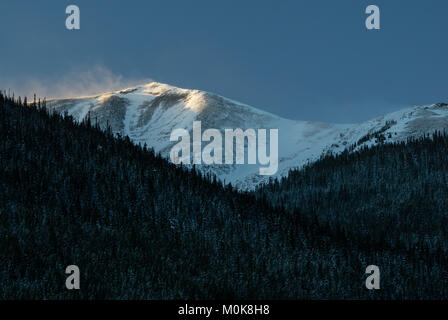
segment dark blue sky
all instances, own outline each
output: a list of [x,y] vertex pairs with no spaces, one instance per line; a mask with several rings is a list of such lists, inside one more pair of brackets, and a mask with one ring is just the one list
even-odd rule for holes
[[[448,0],[368,0],[323,0],[290,1],[238,0],[120,1],[64,0],[46,1],[0,0],[0,87],[10,86],[20,93],[34,91],[43,95],[60,95],[63,86],[89,90],[101,88],[101,84],[90,88],[91,80],[104,83],[105,88],[148,78],[182,87],[212,91],[288,118],[337,122],[350,122],[366,120],[374,116],[417,104],[426,104],[448,100]],[[81,12],[81,31],[69,31],[65,29],[65,7],[70,4],[79,5]],[[365,8],[370,4],[377,4],[381,10],[381,31],[368,31],[365,27]],[[81,78],[90,78],[80,87]]]

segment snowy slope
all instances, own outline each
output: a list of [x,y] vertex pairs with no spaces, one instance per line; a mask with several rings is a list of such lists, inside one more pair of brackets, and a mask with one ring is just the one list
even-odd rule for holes
[[[115,92],[89,97],[49,101],[50,107],[58,112],[67,113],[79,121],[90,115],[91,121],[97,121],[104,128],[109,124],[115,133],[129,136],[135,143],[146,144],[167,158],[174,143],[169,140],[173,129],[184,128],[191,132],[193,121],[202,121],[202,132],[209,128],[219,129],[223,134],[225,129],[247,128],[279,129],[279,167],[276,176],[285,176],[291,168],[295,168],[316,160],[323,154],[330,152],[340,152],[347,148],[353,149],[375,144],[384,137],[385,142],[399,141],[411,136],[418,136],[438,130],[448,129],[448,106],[443,104],[415,107],[399,111],[359,124],[350,124],[346,125],[289,120],[205,91],[182,89],[155,82]],[[204,172],[211,172],[223,181],[231,183],[242,189],[251,189],[260,183],[268,180],[270,176],[259,176],[260,165],[256,165],[229,165],[197,166]]]

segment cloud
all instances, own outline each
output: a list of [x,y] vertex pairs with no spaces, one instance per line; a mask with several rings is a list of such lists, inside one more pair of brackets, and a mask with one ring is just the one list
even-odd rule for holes
[[136,79],[132,79],[126,78],[121,75],[115,74],[104,66],[94,66],[85,70],[77,70],[73,69],[61,76],[56,76],[45,79],[41,79],[36,77],[27,77],[24,79],[9,79],[5,81],[0,79],[1,89],[6,90],[11,89],[11,93],[14,92],[15,96],[22,96],[32,97],[35,92],[38,97],[50,99],[57,98],[65,98],[94,95],[106,92],[118,90],[150,82],[154,80],[148,78]]

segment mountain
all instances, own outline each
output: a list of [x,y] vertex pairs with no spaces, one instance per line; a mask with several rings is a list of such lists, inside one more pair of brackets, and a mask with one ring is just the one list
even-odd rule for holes
[[[210,128],[219,129],[222,133],[226,129],[278,129],[279,139],[279,160],[278,171],[274,177],[286,176],[290,170],[318,160],[322,155],[339,153],[347,149],[354,151],[365,146],[370,146],[385,142],[397,142],[448,128],[448,105],[442,104],[415,107],[402,110],[359,124],[334,124],[319,122],[288,120],[275,115],[212,93],[196,90],[183,89],[156,82],[114,92],[93,96],[49,101],[50,108],[61,113],[67,113],[80,122],[88,116],[104,129],[109,125],[114,133],[128,136],[137,144],[146,144],[167,158],[173,145],[178,142],[170,142],[171,131],[180,128],[187,129],[191,133],[194,121],[201,121],[203,131]],[[230,182],[240,189],[253,189],[262,182],[266,182],[271,177],[259,175],[259,165],[199,165],[198,168],[205,173],[210,172],[226,183]]]
[[[72,118],[49,112],[40,104],[27,104],[3,96],[0,89],[0,289],[0,300],[110,299],[175,300],[351,299],[439,300],[448,298],[448,196],[448,133],[443,133],[399,143],[389,143],[324,157],[300,170],[292,171],[287,178],[269,184],[252,193],[240,192],[173,164],[149,150],[136,145],[127,137],[119,138],[88,121],[73,123]],[[381,273],[381,290],[366,290],[366,266],[378,265]],[[81,290],[66,290],[67,265],[77,265],[81,271]]]

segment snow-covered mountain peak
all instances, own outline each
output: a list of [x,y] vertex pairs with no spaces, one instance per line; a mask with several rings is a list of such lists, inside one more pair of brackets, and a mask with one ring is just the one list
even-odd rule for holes
[[[182,128],[192,132],[193,121],[201,121],[203,131],[210,128],[221,130],[228,129],[278,129],[279,137],[279,164],[277,176],[286,176],[290,169],[299,167],[317,160],[324,154],[341,152],[346,149],[353,150],[381,143],[394,142],[448,128],[448,105],[443,103],[426,106],[419,106],[398,111],[358,124],[335,124],[316,122],[289,120],[213,93],[197,90],[184,89],[157,82],[145,84],[113,92],[105,93],[95,96],[49,101],[50,108],[62,113],[66,112],[80,121],[89,115],[92,121],[96,121],[104,128],[109,124],[115,133],[129,136],[135,143],[146,144],[168,158],[170,150],[175,143],[170,141],[172,130]],[[267,181],[270,176],[259,176],[259,165],[203,165],[198,167],[201,171],[213,173],[223,180],[231,183],[242,189],[251,189],[260,183]]]
[[142,92],[143,93],[156,96],[169,92],[176,94],[188,94],[195,91],[199,91],[198,90],[194,90],[184,89],[176,87],[166,84],[158,82],[152,82],[141,86]]

